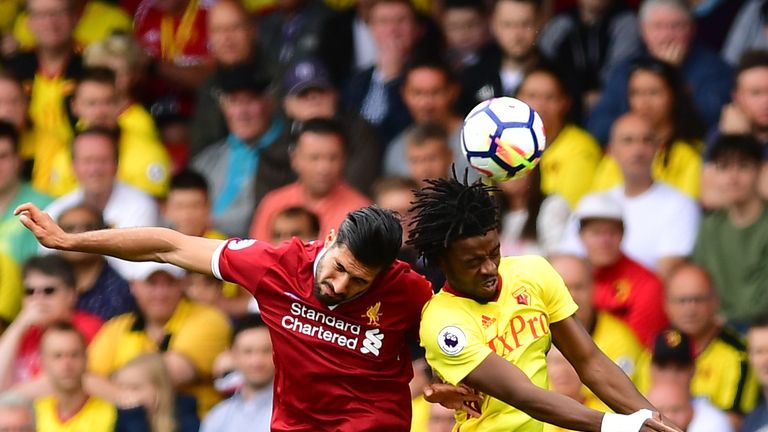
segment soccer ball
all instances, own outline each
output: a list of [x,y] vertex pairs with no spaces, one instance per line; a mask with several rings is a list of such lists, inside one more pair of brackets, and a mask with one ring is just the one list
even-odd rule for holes
[[481,102],[466,116],[462,130],[462,150],[470,166],[482,174],[496,181],[503,181],[518,178],[533,169],[539,161],[546,144],[544,128],[540,116],[524,102],[510,97],[500,97]]

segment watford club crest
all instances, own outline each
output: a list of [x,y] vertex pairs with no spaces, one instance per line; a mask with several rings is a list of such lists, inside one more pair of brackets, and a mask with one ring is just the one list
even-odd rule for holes
[[381,314],[380,311],[381,302],[377,302],[377,303],[371,306],[367,309],[366,314],[361,316],[361,317],[369,319],[368,325],[377,327],[381,324],[379,322]]
[[530,297],[525,288],[519,288],[518,290],[513,293],[513,295],[519,305],[530,305]]

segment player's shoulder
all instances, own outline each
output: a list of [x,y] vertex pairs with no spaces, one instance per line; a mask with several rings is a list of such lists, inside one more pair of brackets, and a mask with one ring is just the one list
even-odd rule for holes
[[382,273],[379,277],[378,283],[387,287],[388,290],[396,290],[407,296],[431,297],[432,291],[431,283],[422,275],[414,270],[408,263],[400,260],[395,260],[386,271]]

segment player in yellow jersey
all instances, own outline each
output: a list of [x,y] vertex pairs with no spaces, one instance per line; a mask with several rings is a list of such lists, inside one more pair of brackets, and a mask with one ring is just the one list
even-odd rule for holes
[[[678,431],[673,427],[664,424],[653,407],[636,389],[624,373],[600,351],[574,315],[577,308],[561,278],[542,257],[530,256],[500,258],[499,215],[491,193],[494,189],[479,183],[467,186],[466,176],[463,184],[453,179],[428,180],[428,186],[417,192],[409,241],[431,265],[437,265],[445,274],[447,281],[443,289],[428,302],[422,313],[420,335],[428,363],[440,378],[452,385],[464,384],[481,393],[482,401],[474,407],[480,417],[470,417],[466,412],[457,412],[457,424],[454,430],[491,432],[498,431],[541,432],[544,421],[567,429],[589,431]],[[567,397],[547,390],[546,354],[553,342],[575,368],[583,382],[618,413],[635,413],[631,415],[604,413],[590,409]]]

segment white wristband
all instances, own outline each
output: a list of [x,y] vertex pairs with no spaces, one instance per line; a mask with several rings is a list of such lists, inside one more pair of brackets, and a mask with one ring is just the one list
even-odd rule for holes
[[630,415],[626,415],[611,413],[605,413],[601,425],[601,432],[638,432],[646,420],[652,417],[652,411],[646,409],[642,409]]

